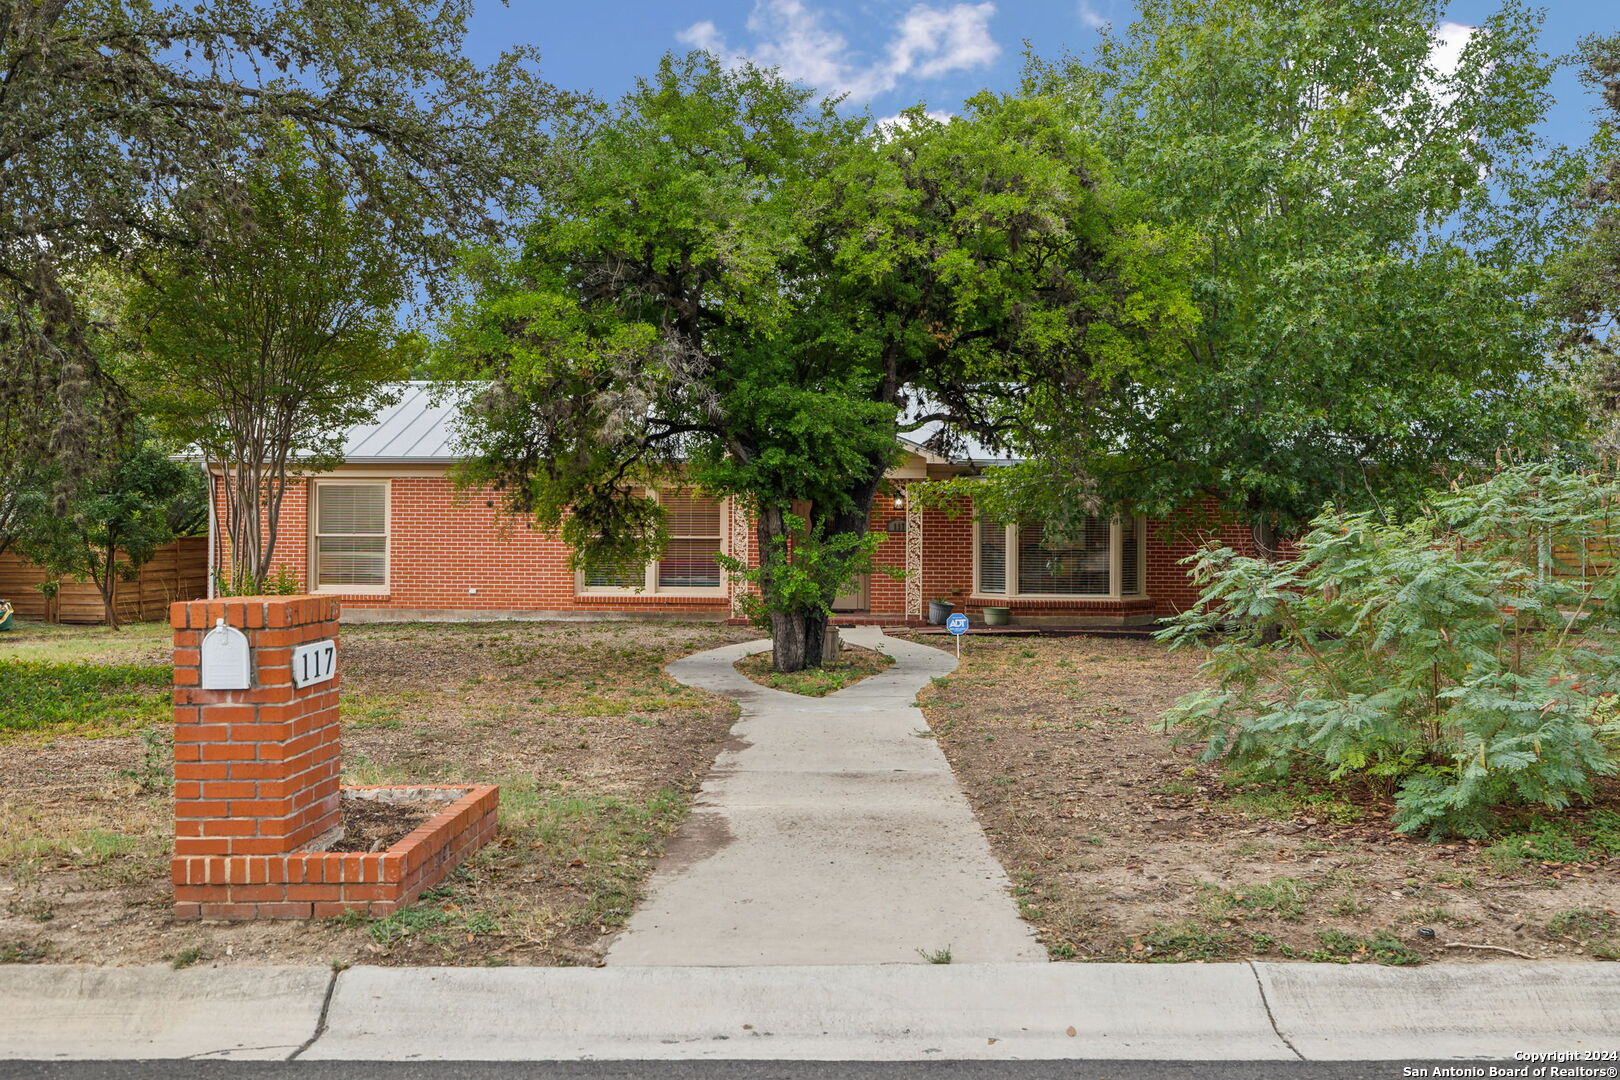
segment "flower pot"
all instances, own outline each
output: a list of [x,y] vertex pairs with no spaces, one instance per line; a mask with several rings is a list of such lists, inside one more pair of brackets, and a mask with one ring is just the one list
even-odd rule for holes
[[1000,606],[984,607],[983,612],[984,623],[988,626],[1004,626],[1010,624],[1010,608]]
[[929,602],[928,609],[928,623],[935,625],[944,625],[946,621],[953,611],[953,604],[934,600]]

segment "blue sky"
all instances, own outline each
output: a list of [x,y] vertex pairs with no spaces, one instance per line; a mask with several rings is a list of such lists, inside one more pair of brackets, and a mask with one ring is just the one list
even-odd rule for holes
[[[630,87],[634,78],[652,70],[663,52],[702,45],[772,63],[825,91],[843,88],[880,118],[922,101],[934,110],[954,111],[964,97],[981,88],[1010,89],[1017,81],[1023,40],[1029,40],[1042,56],[1089,49],[1101,20],[1129,21],[1133,0],[636,0],[559,3],[554,0],[479,0],[467,48],[474,58],[487,61],[513,43],[534,44],[544,53],[544,76],[557,85],[616,98]],[[1553,55],[1567,54],[1586,33],[1620,31],[1620,9],[1610,0],[1551,0],[1543,45]],[[1590,130],[1593,102],[1568,69],[1561,71],[1553,89],[1557,102],[1545,133],[1556,142],[1582,143]],[[1462,26],[1477,22],[1497,5],[1489,0],[1454,0],[1446,17]]]

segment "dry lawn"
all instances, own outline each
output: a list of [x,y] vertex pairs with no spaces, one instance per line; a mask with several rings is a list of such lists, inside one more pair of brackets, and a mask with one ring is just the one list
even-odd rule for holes
[[[502,784],[502,834],[424,903],[385,919],[326,920],[320,923],[178,923],[171,918],[167,863],[173,842],[165,725],[135,735],[16,733],[0,741],[0,962],[37,960],[102,963],[269,963],[590,964],[632,908],[646,876],[736,717],[734,704],[675,683],[661,669],[676,657],[756,636],[752,630],[707,624],[631,623],[357,625],[344,628],[344,779],[361,784],[495,782]],[[25,624],[0,640],[0,660],[166,664],[163,628],[139,627],[122,634]]]
[[1177,746],[1154,722],[1178,696],[1199,686],[1198,656],[1134,638],[967,638],[962,667],[920,694],[928,718],[1014,883],[1020,905],[1055,959],[1104,960],[1301,959],[1398,963],[1476,960],[1620,958],[1620,785],[1607,784],[1597,806],[1551,820],[1517,822],[1493,843],[1430,844],[1391,832],[1388,801],[1369,792],[1231,786],[1219,768],[1198,762],[1196,746]]

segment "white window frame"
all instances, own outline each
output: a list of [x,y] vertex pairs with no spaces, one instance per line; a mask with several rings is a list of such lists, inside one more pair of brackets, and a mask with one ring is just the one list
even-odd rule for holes
[[980,580],[982,527],[980,514],[975,513],[973,521],[972,567],[974,596],[988,598],[1069,601],[1115,601],[1139,599],[1147,596],[1146,527],[1145,518],[1136,517],[1136,537],[1140,591],[1129,593],[1121,592],[1123,564],[1123,519],[1115,516],[1110,523],[1109,550],[1109,579],[1110,589],[1109,593],[1079,594],[1025,593],[1017,590],[1020,577],[1019,524],[1005,524],[1005,590],[989,593],[982,589]]
[[[584,571],[575,573],[575,590],[577,596],[645,596],[650,595],[672,597],[724,597],[728,595],[727,582],[723,570],[718,585],[697,587],[662,587],[658,580],[660,559],[654,558],[645,565],[642,587],[609,585],[589,585]],[[720,523],[720,553],[729,555],[729,499],[719,499],[718,504]],[[661,489],[644,493],[655,502],[662,502],[665,491]],[[682,489],[670,489],[670,493]]]
[[[312,593],[327,593],[349,595],[387,595],[391,588],[392,544],[392,498],[391,481],[387,479],[365,479],[334,476],[310,479],[307,495],[306,514],[309,534],[307,569],[308,587]],[[323,535],[319,530],[318,490],[323,486],[358,486],[381,487],[384,493],[384,580],[382,584],[354,584],[322,585],[319,581],[319,539]],[[336,536],[353,534],[323,534]]]

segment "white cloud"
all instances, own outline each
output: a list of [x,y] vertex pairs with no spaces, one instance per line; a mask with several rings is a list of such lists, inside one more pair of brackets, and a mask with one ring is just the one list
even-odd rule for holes
[[990,64],[1000,54],[1000,47],[989,34],[988,22],[996,10],[992,2],[973,4],[959,3],[948,9],[935,9],[920,4],[912,8],[900,23],[896,37],[889,47],[889,71],[896,77],[914,72],[919,77],[928,78]]
[[1110,20],[1099,12],[1095,8],[1088,0],[1079,0],[1077,10],[1078,17],[1082,25],[1089,29],[1100,29],[1109,25]]
[[1464,50],[1474,34],[1476,28],[1444,20],[1437,30],[1438,43],[1431,49],[1430,62],[1442,76],[1449,77],[1457,71]]
[[716,53],[724,53],[726,49],[724,37],[712,21],[706,20],[694,24],[676,35],[678,40],[696,49],[704,50]]
[[824,26],[820,12],[802,0],[758,0],[746,23],[753,44],[744,49],[731,49],[723,33],[709,20],[696,23],[677,34],[678,40],[729,59],[777,67],[789,79],[809,84],[828,94],[846,94],[859,103],[896,87],[903,78],[930,78],[991,64],[1002,50],[990,34],[989,21],[996,11],[994,2],[956,3],[946,8],[917,3],[895,24],[882,59],[861,64],[853,54],[845,36]]
[[[904,113],[898,113],[875,120],[874,126],[887,136],[891,132],[908,128],[912,125],[913,121],[911,117]],[[926,110],[925,114],[929,119],[942,124],[947,123],[953,119],[953,114],[944,110]]]

